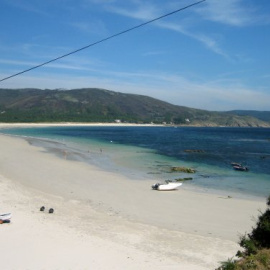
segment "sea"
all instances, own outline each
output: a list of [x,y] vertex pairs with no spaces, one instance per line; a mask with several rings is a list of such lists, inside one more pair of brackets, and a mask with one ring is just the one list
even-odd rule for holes
[[[30,144],[38,146],[60,157],[87,163],[111,172],[125,174],[130,180],[139,181],[150,180],[161,183],[186,178],[182,188],[202,192],[213,192],[225,198],[235,196],[240,197],[267,198],[270,194],[270,128],[192,127],[164,126],[97,126],[54,126],[50,127],[6,128],[0,130],[1,133],[25,137]],[[195,173],[172,172],[171,167],[185,167],[195,169]],[[232,166],[232,161],[248,167],[249,171],[235,171]]]

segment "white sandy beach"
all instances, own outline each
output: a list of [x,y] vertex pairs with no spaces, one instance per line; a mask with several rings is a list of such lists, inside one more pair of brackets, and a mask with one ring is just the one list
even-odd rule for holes
[[[148,269],[162,269],[205,270],[214,269],[223,261],[234,256],[239,247],[237,243],[240,235],[250,231],[255,222],[253,218],[258,216],[258,210],[265,210],[265,200],[246,200],[238,198],[229,198],[214,194],[199,193],[181,189],[171,192],[160,192],[151,190],[152,181],[135,181],[118,174],[106,172],[84,163],[62,158],[31,145],[23,138],[0,135],[0,213],[12,212],[12,223],[0,225],[0,234],[2,242],[0,249],[2,255],[1,268],[6,270],[13,269]],[[50,207],[56,209],[52,215],[47,212]],[[47,208],[41,213],[39,209],[43,205]]]

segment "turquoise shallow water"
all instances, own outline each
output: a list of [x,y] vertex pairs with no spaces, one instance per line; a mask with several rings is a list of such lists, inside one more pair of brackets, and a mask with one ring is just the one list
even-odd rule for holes
[[[67,158],[83,161],[100,167],[108,171],[119,172],[126,175],[130,178],[138,180],[152,179],[158,182],[186,177],[193,177],[192,181],[185,182],[184,188],[199,190],[206,192],[217,191],[223,194],[237,194],[243,196],[267,197],[270,193],[270,129],[230,128],[216,128],[148,127],[102,127],[69,127],[23,128],[2,129],[1,133],[23,136],[30,138],[42,138],[42,141],[31,139],[31,143],[41,145],[50,151],[60,155],[67,153]],[[196,174],[171,173],[169,169],[173,166],[191,167],[197,170]],[[230,162],[239,162],[250,168],[249,172],[233,171]],[[200,150],[200,152],[189,152],[185,150]]]

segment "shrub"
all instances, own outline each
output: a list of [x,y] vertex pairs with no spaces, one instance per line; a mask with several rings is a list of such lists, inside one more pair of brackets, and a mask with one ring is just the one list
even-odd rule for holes
[[236,270],[236,267],[235,260],[234,260],[231,258],[224,262],[221,262],[221,266],[216,270]]
[[267,203],[268,209],[258,217],[258,220],[255,228],[253,228],[251,233],[240,237],[239,245],[243,247],[244,251],[238,251],[236,255],[242,259],[238,261],[231,259],[225,262],[222,262],[220,267],[216,270],[246,270],[250,269],[263,270],[269,270],[270,268],[270,214],[270,195],[267,199]]

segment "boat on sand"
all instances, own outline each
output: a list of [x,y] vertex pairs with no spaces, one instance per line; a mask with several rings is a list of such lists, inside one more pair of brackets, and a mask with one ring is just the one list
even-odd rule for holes
[[162,191],[166,191],[175,190],[183,184],[181,183],[174,183],[170,182],[166,184],[155,183],[157,184],[152,185],[152,189]]
[[12,214],[10,213],[6,213],[4,214],[0,214],[0,220],[5,221],[6,220],[10,220],[12,216]]

